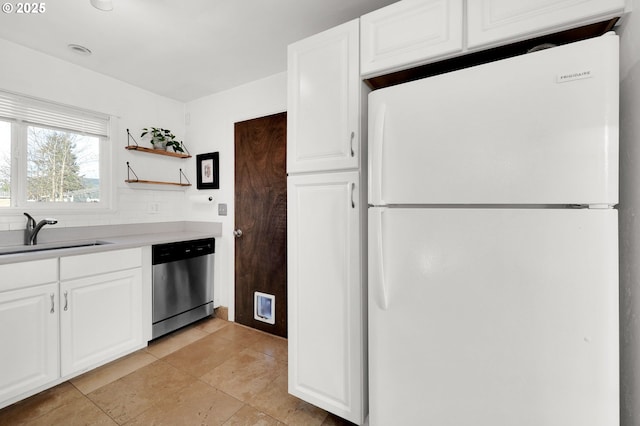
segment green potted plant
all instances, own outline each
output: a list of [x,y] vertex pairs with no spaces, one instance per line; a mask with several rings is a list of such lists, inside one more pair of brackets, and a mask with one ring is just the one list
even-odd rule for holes
[[142,138],[146,136],[146,135],[150,135],[150,142],[155,149],[161,149],[166,150],[170,147],[176,152],[184,152],[182,145],[182,141],[177,141],[175,136],[170,130],[161,128],[152,127],[148,128],[143,128],[140,137]]
[[184,153],[184,150],[182,146],[182,141],[170,140],[168,140],[165,146],[168,151],[169,147],[170,147],[176,152]]

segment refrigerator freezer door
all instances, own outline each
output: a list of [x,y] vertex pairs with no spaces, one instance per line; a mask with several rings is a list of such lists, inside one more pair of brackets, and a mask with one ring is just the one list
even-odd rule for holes
[[369,208],[369,331],[370,421],[371,426],[391,425],[562,426],[570,425],[593,426],[618,425],[618,324],[617,215],[616,210],[516,209],[461,209]]
[[618,37],[613,34],[461,70],[375,91],[369,95],[370,192],[369,203],[374,205],[405,204],[618,204]]

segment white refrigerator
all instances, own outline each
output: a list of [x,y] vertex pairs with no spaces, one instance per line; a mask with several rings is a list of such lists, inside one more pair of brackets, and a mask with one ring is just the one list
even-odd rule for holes
[[618,305],[618,252],[617,221],[618,185],[618,36],[611,34],[374,91],[369,96],[369,347],[370,425],[578,426],[606,426],[619,424]]

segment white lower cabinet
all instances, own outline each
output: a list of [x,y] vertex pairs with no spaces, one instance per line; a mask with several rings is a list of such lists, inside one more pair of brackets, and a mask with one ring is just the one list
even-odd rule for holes
[[[3,402],[53,381],[59,377],[58,289],[57,275],[52,283],[14,290],[0,293],[0,407],[4,406]],[[6,279],[6,274],[2,279]]]
[[289,393],[357,424],[363,424],[366,412],[366,390],[365,333],[363,311],[362,252],[360,223],[359,172],[351,172],[293,176],[288,177],[288,295]]
[[61,373],[63,377],[111,360],[138,348],[142,341],[141,268],[127,270],[76,279],[60,283],[62,309],[61,314]]
[[90,369],[106,363],[146,345],[143,335],[143,314],[142,249],[136,248],[18,263],[0,265],[0,408],[52,386]]

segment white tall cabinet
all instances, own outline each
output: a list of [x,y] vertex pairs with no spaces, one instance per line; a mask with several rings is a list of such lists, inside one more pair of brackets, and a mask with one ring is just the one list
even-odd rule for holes
[[287,149],[288,195],[288,291],[289,393],[357,424],[362,424],[367,413],[366,376],[365,258],[363,232],[365,207],[361,179],[363,157],[360,112],[362,90],[359,75],[359,21],[355,20],[288,46],[288,126]]

